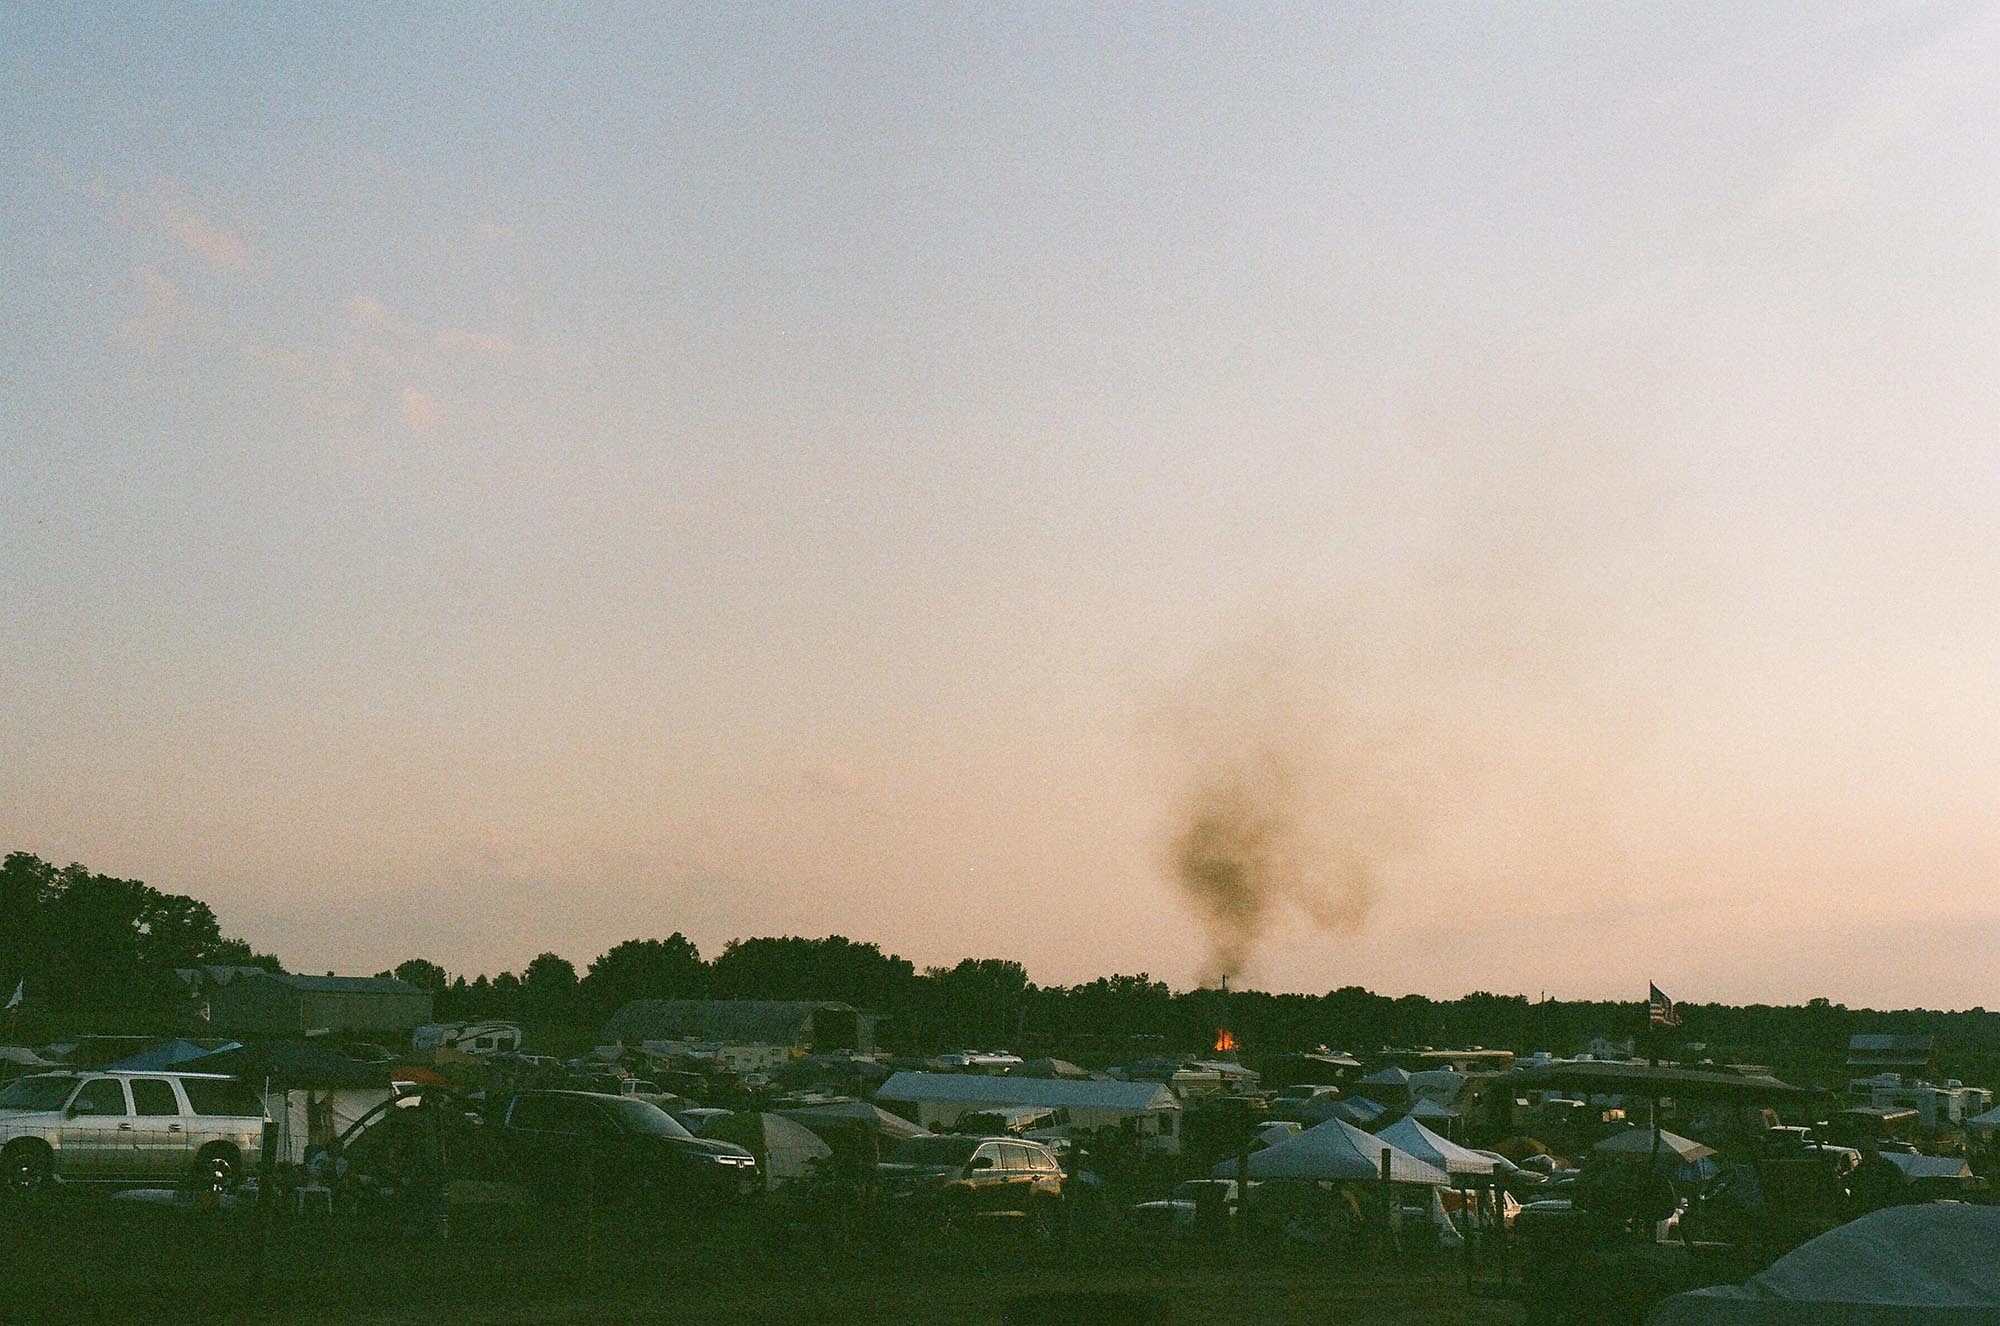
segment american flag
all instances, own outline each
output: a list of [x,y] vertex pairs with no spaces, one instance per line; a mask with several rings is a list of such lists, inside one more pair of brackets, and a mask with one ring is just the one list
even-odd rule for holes
[[1649,1021],[1652,1026],[1676,1027],[1681,1025],[1681,1019],[1674,1002],[1656,985],[1649,983]]

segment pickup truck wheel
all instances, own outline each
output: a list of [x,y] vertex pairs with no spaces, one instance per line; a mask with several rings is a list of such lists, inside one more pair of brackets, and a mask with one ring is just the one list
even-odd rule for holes
[[53,1157],[48,1147],[41,1142],[21,1141],[9,1145],[0,1155],[0,1174],[9,1195],[29,1199],[39,1194],[49,1186],[53,1176]]

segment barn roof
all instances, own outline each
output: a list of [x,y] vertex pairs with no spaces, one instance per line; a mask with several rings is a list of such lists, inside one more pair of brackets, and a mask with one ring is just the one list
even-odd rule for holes
[[1023,1106],[1141,1111],[1178,1107],[1178,1100],[1164,1083],[1140,1081],[1050,1079],[905,1071],[894,1074],[877,1093],[877,1100],[904,1102],[932,1102],[987,1106]]
[[645,999],[629,1002],[615,1011],[603,1028],[603,1040],[634,1045],[651,1040],[676,1040],[689,1038],[745,1044],[798,1045],[810,1042],[814,1015],[821,1010],[853,1012],[850,1005],[824,1001],[696,1000]]

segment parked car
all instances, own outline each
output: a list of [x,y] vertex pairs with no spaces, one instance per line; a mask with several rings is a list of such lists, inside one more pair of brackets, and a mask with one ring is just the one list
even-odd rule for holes
[[259,1153],[266,1120],[263,1105],[253,1088],[235,1078],[215,1074],[101,1071],[44,1073],[19,1078],[0,1091],[0,1176],[10,1194],[31,1195],[56,1182],[177,1182],[191,1178],[221,1190],[233,1185]]
[[[1198,1225],[1206,1219],[1227,1220],[1234,1218],[1238,1211],[1240,1199],[1239,1184],[1233,1179],[1198,1179],[1185,1181],[1177,1185],[1167,1198],[1137,1204],[1132,1211],[1134,1224],[1140,1229],[1157,1231]],[[1253,1194],[1257,1184],[1248,1185]]]
[[491,1120],[504,1136],[512,1170],[532,1182],[570,1183],[585,1170],[606,1196],[668,1199],[687,1196],[714,1198],[738,1195],[757,1186],[756,1158],[746,1149],[728,1142],[696,1137],[658,1106],[627,1096],[562,1090],[520,1092],[506,1101]]
[[957,1135],[909,1137],[897,1145],[878,1168],[878,1180],[884,1200],[895,1209],[926,1219],[945,1229],[961,1229],[975,1219],[994,1216],[1027,1217],[1039,1233],[1050,1231],[1063,1191],[1063,1173],[1056,1155],[1047,1147],[1025,1140]]

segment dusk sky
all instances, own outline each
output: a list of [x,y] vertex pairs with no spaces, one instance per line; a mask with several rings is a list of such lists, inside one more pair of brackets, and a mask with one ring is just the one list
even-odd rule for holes
[[1240,974],[1267,989],[1642,997],[1649,978],[1682,1000],[2000,1007],[2000,5],[1643,5],[383,7],[6,6],[0,27],[0,844],[208,899],[226,927],[304,971],[374,972],[412,955],[491,974],[552,948],[581,966],[617,940],[684,931],[710,956],[734,935],[844,933],[925,963],[1016,957],[1044,984],[1143,970],[1185,987],[1217,962],[1174,860],[1190,799],[1233,770],[1281,768],[1287,885]]

